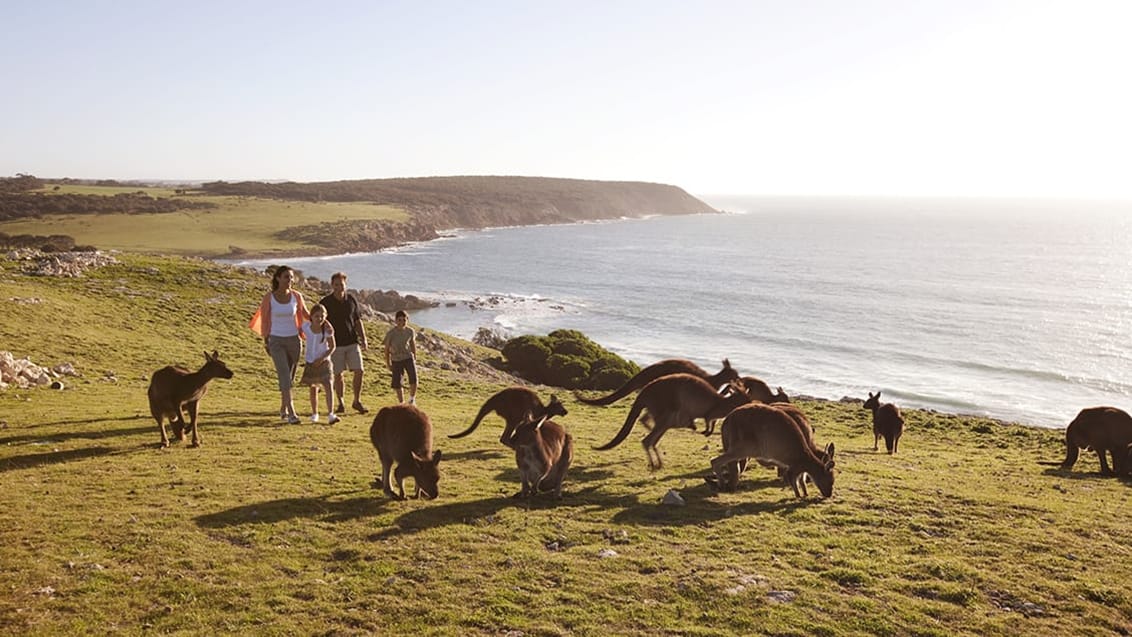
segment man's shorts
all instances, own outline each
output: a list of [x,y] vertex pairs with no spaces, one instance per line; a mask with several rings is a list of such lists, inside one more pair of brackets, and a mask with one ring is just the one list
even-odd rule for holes
[[354,371],[364,371],[363,361],[359,344],[355,344],[338,347],[331,353],[331,359],[335,373],[340,373],[347,370]]

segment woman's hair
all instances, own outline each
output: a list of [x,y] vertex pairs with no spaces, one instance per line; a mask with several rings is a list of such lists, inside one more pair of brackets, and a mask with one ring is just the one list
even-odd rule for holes
[[279,284],[279,279],[282,274],[286,272],[294,272],[289,266],[283,265],[277,268],[273,274],[272,279],[272,291],[278,290]]

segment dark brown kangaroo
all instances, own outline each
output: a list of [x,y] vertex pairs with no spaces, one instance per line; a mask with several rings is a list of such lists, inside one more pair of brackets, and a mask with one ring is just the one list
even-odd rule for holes
[[551,395],[549,402],[544,406],[538,395],[527,387],[515,386],[501,390],[485,401],[472,423],[467,429],[459,433],[449,435],[449,438],[460,438],[473,432],[484,418],[493,411],[505,420],[505,427],[500,438],[502,444],[514,448],[513,437],[515,429],[519,424],[529,420],[537,421],[544,418],[567,415],[567,410],[555,395]]
[[[415,493],[418,498],[423,494],[429,498],[436,498],[438,494],[439,471],[438,466],[442,455],[440,450],[432,451],[432,433],[431,424],[426,414],[413,405],[402,404],[382,408],[375,416],[370,429],[370,439],[379,456],[382,474],[380,480],[383,491],[388,497],[405,500],[403,484],[404,478],[413,477],[415,484]],[[395,462],[396,466],[393,476],[398,488],[398,494],[393,493],[389,476]]]
[[516,427],[513,440],[521,483],[521,490],[512,497],[530,497],[539,492],[553,492],[555,498],[562,498],[562,484],[573,457],[573,443],[571,435],[560,425],[544,417],[537,421],[528,420]]
[[[739,379],[752,401],[756,401],[768,404],[785,404],[791,402],[789,397],[781,387],[777,387],[775,392],[772,392],[768,384],[758,378],[750,376],[745,376]],[[708,421],[703,434],[708,437],[714,433],[715,425],[715,421]]]
[[[1066,457],[1061,463],[1053,462],[1039,462],[1045,465],[1060,465],[1061,470],[1070,470],[1078,459],[1080,449],[1093,450],[1098,454],[1102,475],[1123,475],[1132,473],[1132,416],[1119,408],[1101,406],[1083,409],[1067,427],[1065,440],[1066,448]],[[1112,454],[1112,469],[1108,465],[1105,454]]]
[[728,358],[722,361],[723,368],[717,374],[710,374],[691,361],[684,359],[665,359],[647,366],[612,393],[606,396],[594,399],[585,397],[575,394],[576,399],[585,404],[603,406],[609,405],[632,393],[641,389],[651,382],[664,376],[681,373],[693,375],[702,379],[718,390],[739,377],[738,372],[731,367]]
[[884,437],[886,444],[886,448],[889,454],[893,454],[897,452],[899,440],[904,430],[904,420],[897,406],[891,403],[880,403],[880,390],[875,395],[869,392],[869,398],[863,403],[863,408],[872,411],[872,418],[874,438],[874,451],[878,450],[879,438]]
[[[823,450],[817,446],[814,440],[814,429],[804,414],[797,406],[787,403],[772,403],[771,406],[782,411],[792,418],[803,433],[813,453],[824,461],[829,458],[829,447]],[[736,482],[746,470],[748,463],[746,458],[733,463],[729,470],[733,473]],[[779,477],[786,481],[786,469],[766,461],[757,461],[763,466],[769,468],[776,468]],[[708,479],[709,484],[716,484],[716,480]],[[724,480],[724,488],[728,481]]]
[[658,469],[663,465],[656,446],[659,440],[668,429],[683,427],[694,428],[694,419],[701,418],[708,420],[724,417],[733,409],[750,401],[738,381],[733,381],[722,394],[706,381],[694,375],[679,373],[661,377],[651,382],[643,388],[636,398],[621,429],[611,441],[595,449],[600,450],[611,449],[621,443],[629,434],[640,416],[646,411],[654,423],[654,428],[641,440],[652,469]]
[[824,497],[831,497],[835,478],[834,446],[831,442],[820,456],[815,453],[815,447],[791,413],[776,406],[754,403],[736,408],[726,417],[721,428],[724,452],[710,461],[721,488],[732,491],[738,482],[738,472],[734,471],[734,463],[749,458],[783,468],[785,481],[791,485],[797,498],[808,497],[804,476],[809,475]]
[[186,426],[182,411],[182,406],[188,411],[190,419],[187,429],[191,430],[191,447],[200,447],[200,441],[197,419],[199,402],[206,392],[208,382],[214,378],[231,379],[234,373],[219,358],[216,349],[211,354],[204,352],[206,362],[198,371],[192,372],[179,366],[166,366],[156,371],[152,376],[147,393],[151,414],[156,420],[161,432],[161,448],[169,447],[169,440],[163,419],[168,419],[173,428],[174,436],[181,441],[185,440]]

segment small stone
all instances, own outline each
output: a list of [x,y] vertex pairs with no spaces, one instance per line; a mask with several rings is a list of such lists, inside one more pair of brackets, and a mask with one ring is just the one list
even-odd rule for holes
[[683,506],[686,504],[684,498],[679,493],[674,490],[669,490],[664,496],[661,502],[662,504],[672,506]]
[[609,558],[616,557],[619,555],[616,551],[606,548],[601,550],[596,554],[600,558]]

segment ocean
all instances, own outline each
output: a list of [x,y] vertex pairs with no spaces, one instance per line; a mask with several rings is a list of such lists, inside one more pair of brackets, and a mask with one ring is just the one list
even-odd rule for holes
[[580,330],[602,345],[642,365],[670,357],[689,358],[713,373],[725,357],[743,374],[757,376],[789,393],[836,400],[876,392],[900,406],[982,416],[1046,427],[1063,427],[1083,408],[1103,404],[1132,409],[1132,203],[1003,200],[702,197],[724,213],[453,232],[438,240],[376,253],[239,263],[256,266],[282,262],[324,280],[337,270],[348,272],[350,288],[391,289],[439,301],[442,306],[412,313],[411,323],[467,338],[486,326],[506,336],[541,334],[563,328]]

